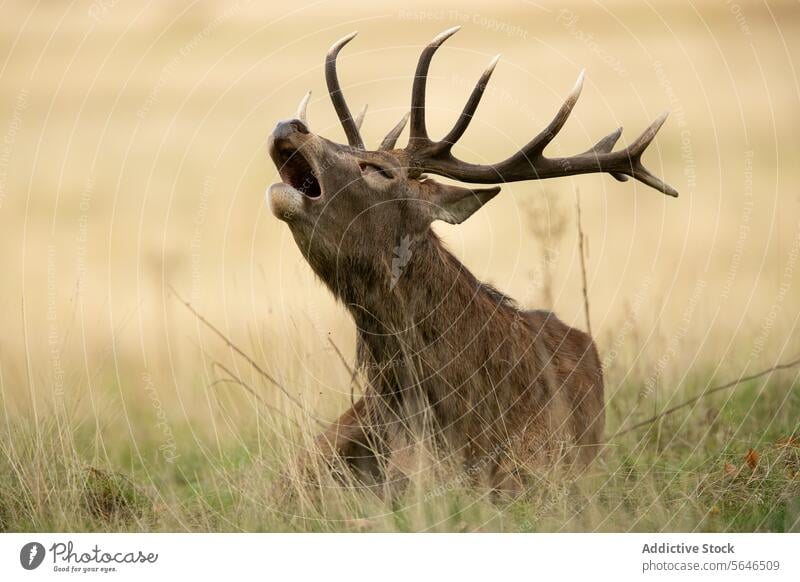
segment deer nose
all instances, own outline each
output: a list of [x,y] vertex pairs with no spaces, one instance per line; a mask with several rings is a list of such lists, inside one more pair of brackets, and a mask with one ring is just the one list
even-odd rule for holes
[[273,137],[277,140],[287,138],[295,133],[308,134],[309,130],[303,122],[297,119],[279,121],[272,133]]

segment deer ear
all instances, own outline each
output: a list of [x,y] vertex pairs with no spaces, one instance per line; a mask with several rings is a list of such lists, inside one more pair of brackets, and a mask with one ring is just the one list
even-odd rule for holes
[[439,183],[427,177],[422,183],[427,189],[428,199],[431,208],[432,220],[441,220],[453,224],[460,224],[500,192],[500,186],[476,189]]

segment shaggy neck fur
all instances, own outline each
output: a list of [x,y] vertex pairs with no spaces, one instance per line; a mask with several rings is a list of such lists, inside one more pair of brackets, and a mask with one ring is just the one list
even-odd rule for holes
[[[528,325],[511,301],[491,286],[481,283],[462,263],[446,250],[437,236],[430,231],[407,245],[389,246],[390,252],[377,256],[373,247],[363,254],[341,259],[335,270],[330,270],[328,261],[312,262],[316,272],[351,313],[358,330],[358,364],[368,369],[372,385],[380,392],[404,400],[408,392],[421,387],[426,397],[437,403],[448,401],[452,393],[468,394],[465,385],[487,387],[486,376],[498,354],[504,354],[505,368],[514,367],[522,348],[509,341],[516,327]],[[499,383],[509,372],[491,370]]]

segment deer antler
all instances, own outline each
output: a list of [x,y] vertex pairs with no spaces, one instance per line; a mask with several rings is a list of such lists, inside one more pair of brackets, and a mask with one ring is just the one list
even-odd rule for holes
[[465,131],[475,111],[497,62],[497,56],[490,64],[479,80],[451,131],[440,141],[432,141],[428,136],[425,121],[425,97],[428,72],[433,55],[443,42],[458,31],[460,27],[454,27],[440,34],[423,50],[418,63],[412,89],[410,137],[406,150],[418,174],[427,172],[466,182],[492,184],[591,173],[609,173],[619,180],[625,180],[630,176],[668,195],[677,197],[677,191],[647,170],[641,162],[641,156],[667,117],[666,113],[660,116],[630,146],[615,152],[611,152],[621,133],[621,127],[611,133],[586,152],[567,158],[547,158],[542,152],[565,124],[581,92],[585,75],[581,72],[575,86],[550,124],[519,151],[504,161],[489,165],[478,165],[456,159],[451,152],[452,147]]
[[[360,149],[364,149],[364,144],[359,131],[360,122],[355,121],[352,116],[342,93],[338,79],[336,69],[336,61],[339,51],[356,36],[357,32],[353,32],[339,40],[330,48],[326,56],[325,67],[325,73],[328,90],[336,112],[343,127],[350,146]],[[363,110],[361,120],[363,120],[363,114],[367,110]]]
[[311,91],[308,91],[302,99],[298,107],[296,114],[296,118],[303,122],[306,125],[308,125],[308,121],[307,114],[308,104],[311,97]]
[[408,121],[410,115],[407,111],[401,119],[389,132],[383,140],[378,150],[389,150],[394,149],[396,142]]

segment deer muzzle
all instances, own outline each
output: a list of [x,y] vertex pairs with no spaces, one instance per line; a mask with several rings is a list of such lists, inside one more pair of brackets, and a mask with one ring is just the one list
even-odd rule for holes
[[275,216],[286,221],[304,211],[306,205],[322,196],[322,187],[310,160],[313,147],[313,136],[303,122],[297,119],[293,119],[279,122],[268,139],[269,154],[276,166],[282,181],[273,185],[268,189],[267,196],[270,207]]

